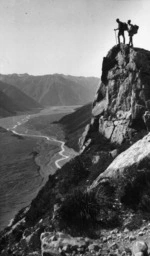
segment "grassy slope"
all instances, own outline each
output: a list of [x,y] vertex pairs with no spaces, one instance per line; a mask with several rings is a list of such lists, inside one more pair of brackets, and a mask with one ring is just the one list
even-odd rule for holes
[[12,111],[26,111],[37,108],[41,108],[42,106],[37,102],[33,99],[31,98],[14,86],[6,83],[3,83],[1,80],[0,82],[0,91],[5,97],[6,98],[7,96],[7,102],[2,102],[1,104],[3,103],[4,108],[7,107],[8,109],[8,104],[5,106],[6,103],[10,101],[10,103],[12,106]]
[[77,152],[79,149],[78,141],[84,130],[86,125],[90,123],[91,117],[92,103],[90,103],[80,108],[73,113],[67,115],[60,120],[60,124],[62,124],[63,125],[65,130],[66,144],[67,145],[71,148],[75,149]]
[[0,90],[0,117],[5,117],[13,115],[16,115],[17,108],[19,110],[16,104],[14,104],[14,102],[6,95],[2,92]]
[[67,106],[63,107],[56,107],[48,109],[49,110],[43,113],[45,114],[37,116],[30,119],[29,120],[25,125],[27,128],[33,131],[37,131],[41,133],[39,134],[55,137],[55,138],[64,140],[64,132],[62,128],[61,123],[59,123],[59,119],[60,121],[63,117],[68,116],[68,113],[73,112],[76,107],[74,106],[65,107]]
[[53,114],[40,116],[30,119],[25,125],[27,128],[33,131],[37,131],[41,133],[39,134],[46,135],[54,137],[57,137],[59,139],[63,139],[64,137],[64,131],[63,133],[62,129],[59,124],[55,123],[53,125],[53,122],[57,122],[61,117],[65,115],[64,113],[62,114]]

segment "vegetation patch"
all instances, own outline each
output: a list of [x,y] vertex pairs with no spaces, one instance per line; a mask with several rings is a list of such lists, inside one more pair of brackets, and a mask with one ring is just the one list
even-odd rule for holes
[[150,212],[150,173],[148,169],[144,169],[140,170],[133,169],[129,174],[125,174],[118,182],[117,180],[116,189],[117,196],[121,203],[125,206],[137,211],[138,210],[146,211]]
[[72,228],[81,233],[86,231],[95,224],[97,215],[99,211],[100,207],[97,200],[94,192],[88,191],[82,191],[81,189],[77,189],[72,192],[72,193],[67,195],[59,210],[59,215],[64,224],[72,229]]
[[76,189],[66,196],[65,199],[61,205],[60,209],[58,210],[58,214],[59,220],[63,228],[67,229],[70,233],[75,234],[85,235],[91,236],[95,235],[97,230],[104,228],[116,227],[120,225],[120,212],[119,205],[114,197],[114,188],[107,185],[107,189],[103,184],[98,190],[84,190],[80,188]]

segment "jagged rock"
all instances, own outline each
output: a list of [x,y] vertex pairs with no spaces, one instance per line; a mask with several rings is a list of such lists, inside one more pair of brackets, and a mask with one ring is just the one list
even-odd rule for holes
[[121,256],[126,256],[126,251],[123,251],[121,254]]
[[129,237],[129,241],[131,242],[137,239],[136,238],[134,235],[130,235]]
[[125,240],[129,239],[129,236],[125,236],[124,238]]
[[118,236],[116,237],[121,238],[122,234],[120,233],[116,235]]
[[58,232],[54,234],[53,232],[44,232],[46,233],[42,233],[40,238],[41,240],[41,251],[43,256],[46,255],[61,255],[62,250],[63,251],[66,253],[67,252],[71,252],[75,250],[82,252],[83,252],[86,246],[87,246],[87,242],[81,237],[78,237],[74,238],[69,235],[65,234],[61,232]]
[[82,145],[86,147],[86,143],[87,139],[92,138],[91,133],[93,129],[104,136],[112,142],[119,145],[126,141],[132,140],[136,131],[139,133],[143,128],[146,132],[150,130],[150,52],[139,48],[130,48],[126,45],[121,44],[121,46],[114,46],[103,60],[101,82],[93,104],[92,117],[92,121],[88,128],[84,134],[84,140]]
[[104,135],[107,139],[110,139],[113,133],[115,126],[113,121],[106,121],[102,118],[100,118],[99,121],[99,132]]
[[124,231],[124,233],[128,233],[129,231],[129,229],[125,228]]
[[138,252],[134,255],[137,256],[144,256],[143,252]]
[[148,256],[148,248],[147,244],[143,241],[137,241],[133,244],[132,249],[132,255],[135,256],[141,256],[139,255],[143,256],[141,255],[145,256]]
[[110,178],[117,179],[122,176],[126,173],[127,174],[137,170],[143,169],[147,167],[150,163],[150,133],[147,135],[142,139],[138,141],[134,144],[128,149],[116,157],[113,161],[103,173],[99,175],[99,176],[93,183],[91,187],[92,188],[98,185],[102,179],[106,178]]
[[110,245],[110,248],[114,250],[118,249],[119,248],[118,244],[114,242],[114,243]]
[[69,252],[70,247],[68,246],[70,245],[65,245],[64,247],[63,245],[62,251],[67,252]]
[[148,229],[148,227],[144,227],[143,226],[142,231],[147,231]]
[[120,121],[116,121],[116,125],[114,127],[113,132],[111,136],[111,141],[112,143],[116,143],[121,144],[124,140],[126,137],[127,133],[127,129],[129,122],[130,121],[126,121],[122,120],[123,121],[118,120]]
[[26,229],[24,232],[21,243],[23,245],[24,243],[24,247],[26,244],[28,247],[33,249],[34,250],[35,250],[40,248],[40,236],[41,232],[42,232],[40,228],[36,229],[38,230],[33,231],[32,229],[30,230]]
[[81,138],[79,138],[79,143],[80,149],[85,143],[85,137],[86,139],[86,143],[87,141],[87,135],[89,131],[90,127],[90,124],[89,124],[85,127],[85,131],[83,133]]
[[145,233],[142,231],[141,230],[138,234],[139,236],[143,236]]
[[112,229],[114,230],[110,231],[110,234],[117,234],[118,233],[118,229]]
[[108,103],[108,99],[105,99],[103,100],[97,104],[95,106],[92,111],[93,116],[97,116],[104,113],[104,111],[106,111]]
[[105,236],[103,239],[104,244],[106,241],[107,243],[107,238]]
[[110,234],[107,238],[107,242],[108,241],[112,239],[112,236]]
[[99,251],[100,247],[101,248],[98,244],[94,243],[92,245],[91,243],[88,247],[88,250],[91,251]]

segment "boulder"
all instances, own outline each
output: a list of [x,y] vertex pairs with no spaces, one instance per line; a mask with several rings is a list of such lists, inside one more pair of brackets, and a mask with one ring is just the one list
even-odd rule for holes
[[132,172],[138,170],[142,169],[143,170],[147,168],[150,164],[150,133],[149,133],[142,139],[138,141],[126,150],[116,157],[104,172],[100,174],[96,180],[95,180],[91,186],[91,188],[95,187],[105,178],[111,178],[116,180],[117,179],[124,176],[124,174],[132,174]]
[[100,251],[98,250],[102,247],[98,244],[96,243],[92,243],[94,244],[90,244],[88,247],[88,250],[91,251]]
[[80,251],[84,251],[84,250],[88,243],[81,237],[77,237],[75,238],[70,236],[70,235],[62,233],[63,232],[52,233],[54,232],[46,232],[42,233],[40,238],[41,240],[41,248],[42,256],[47,255],[61,255],[62,252],[67,252],[67,253],[75,251],[75,250]]
[[147,244],[143,241],[137,241],[133,244],[132,249],[132,255],[135,256],[148,256],[148,248]]

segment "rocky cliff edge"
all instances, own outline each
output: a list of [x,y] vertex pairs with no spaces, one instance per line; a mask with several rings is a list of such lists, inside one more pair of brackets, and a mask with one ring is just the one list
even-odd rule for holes
[[135,141],[135,137],[142,131],[150,131],[150,52],[146,50],[138,48],[130,48],[126,45],[121,44],[113,47],[108,53],[106,57],[104,57],[102,67],[102,73],[100,85],[95,98],[93,105],[92,115],[93,115],[90,125],[86,129],[86,131],[80,141],[82,149],[91,143],[92,137],[91,135],[93,131],[103,135],[105,137],[111,141],[109,142],[120,145],[125,142],[130,142]]

